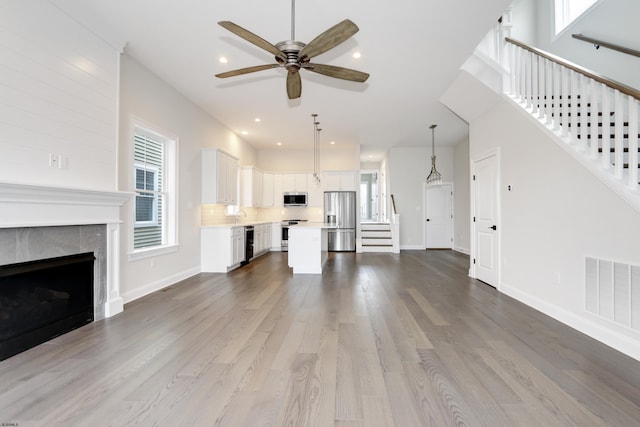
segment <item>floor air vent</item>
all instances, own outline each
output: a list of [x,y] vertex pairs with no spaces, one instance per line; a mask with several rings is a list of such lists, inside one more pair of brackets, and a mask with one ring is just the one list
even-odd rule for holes
[[585,299],[586,311],[633,329],[640,331],[640,266],[587,257],[585,265]]

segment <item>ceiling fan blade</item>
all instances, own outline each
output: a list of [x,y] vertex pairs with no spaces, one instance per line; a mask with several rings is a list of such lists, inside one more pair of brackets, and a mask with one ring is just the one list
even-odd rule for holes
[[269,42],[249,31],[230,21],[221,21],[217,23],[224,28],[249,42],[267,51],[280,58],[284,61],[286,61],[286,55],[275,46]]
[[301,60],[305,58],[312,58],[321,54],[345,41],[359,31],[357,25],[350,20],[346,19],[325,31],[310,42],[299,52],[298,58]]
[[303,65],[304,69],[324,75],[331,77],[347,80],[358,82],[365,82],[368,78],[370,74],[359,71],[341,67],[322,64],[308,63]]
[[301,79],[300,74],[297,69],[294,71],[289,71],[287,78],[286,84],[288,97],[290,99],[295,99],[301,97]]
[[224,78],[251,73],[269,69],[276,68],[282,66],[278,64],[269,64],[267,65],[253,66],[221,73],[215,75],[215,77]]

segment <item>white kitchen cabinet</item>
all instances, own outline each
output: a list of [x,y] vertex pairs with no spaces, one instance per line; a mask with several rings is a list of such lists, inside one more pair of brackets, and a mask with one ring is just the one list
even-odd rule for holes
[[202,149],[202,204],[216,204],[235,205],[238,201],[238,159],[224,152],[217,149]]
[[273,179],[274,199],[274,207],[283,207],[283,173],[274,173]]
[[239,264],[245,260],[245,232],[244,227],[233,227],[231,230],[231,236],[232,242],[231,249],[233,254],[232,259],[232,265]]
[[276,206],[274,196],[274,174],[270,172],[263,172],[262,183],[262,207],[272,207]]
[[284,173],[283,176],[283,192],[307,192],[307,173]]
[[254,256],[258,256],[270,250],[271,248],[271,223],[267,223],[263,224],[259,224],[254,227]]
[[260,170],[252,166],[243,166],[240,170],[240,178],[241,176],[240,184],[242,197],[241,198],[241,205],[245,207],[262,207],[263,191],[263,172]]
[[322,181],[323,191],[358,191],[358,171],[324,171],[322,175]]
[[282,242],[282,227],[280,223],[271,223],[271,250],[281,251]]
[[243,225],[236,227],[210,227],[201,229],[201,268],[202,272],[227,272],[239,266],[244,259],[245,255],[245,238]]
[[307,179],[307,187],[308,197],[307,202],[309,207],[322,207],[324,202],[323,197],[323,188],[322,183],[323,175],[320,176],[321,181],[318,183],[312,174],[308,174]]

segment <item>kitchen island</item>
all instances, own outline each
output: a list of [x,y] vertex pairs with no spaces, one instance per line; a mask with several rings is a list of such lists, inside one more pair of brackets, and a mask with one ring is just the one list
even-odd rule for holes
[[336,227],[326,223],[302,223],[290,226],[289,233],[288,265],[293,269],[293,274],[322,274],[322,270],[328,258],[328,229]]

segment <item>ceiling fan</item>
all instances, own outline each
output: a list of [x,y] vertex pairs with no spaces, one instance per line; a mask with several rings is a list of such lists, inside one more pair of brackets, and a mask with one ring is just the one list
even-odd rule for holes
[[276,63],[254,66],[216,74],[217,78],[225,78],[276,68],[283,67],[288,71],[286,84],[288,99],[300,98],[302,89],[299,70],[303,69],[331,77],[358,82],[363,82],[368,79],[369,74],[356,70],[330,65],[311,63],[311,59],[329,50],[345,41],[360,30],[351,20],[346,19],[325,31],[307,44],[295,40],[295,0],[292,0],[291,27],[291,39],[280,42],[274,45],[260,37],[230,21],[222,21],[217,23],[229,31],[251,43],[275,55]]

